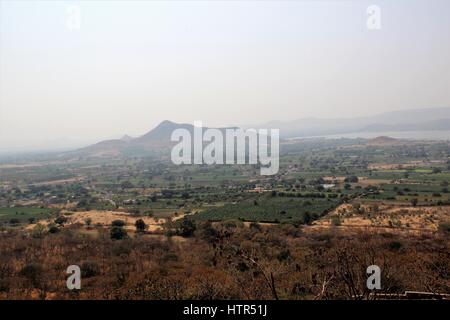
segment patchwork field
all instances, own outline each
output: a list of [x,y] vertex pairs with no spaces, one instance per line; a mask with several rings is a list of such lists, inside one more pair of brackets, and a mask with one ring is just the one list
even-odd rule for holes
[[[168,161],[153,158],[79,159],[67,162],[17,163],[0,167],[0,297],[57,299],[73,297],[65,286],[64,267],[76,263],[84,273],[82,297],[98,299],[173,299],[223,298],[262,299],[290,299],[353,298],[367,293],[365,278],[367,266],[375,263],[384,269],[384,294],[402,294],[407,290],[450,293],[449,271],[450,199],[450,144],[446,142],[369,143],[363,140],[340,139],[334,140],[309,140],[281,145],[280,172],[273,176],[261,176],[257,165],[215,166],[193,165],[175,165]],[[351,283],[346,275],[356,276]]]

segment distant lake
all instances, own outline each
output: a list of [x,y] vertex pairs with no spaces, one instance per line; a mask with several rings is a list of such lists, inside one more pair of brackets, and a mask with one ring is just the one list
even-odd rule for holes
[[450,140],[450,130],[446,130],[444,131],[412,131],[390,132],[362,132],[342,134],[302,137],[293,138],[293,139],[310,138],[319,138],[319,137],[331,139],[348,138],[361,138],[368,139],[375,138],[381,136],[388,136],[394,138],[400,139],[423,140]]

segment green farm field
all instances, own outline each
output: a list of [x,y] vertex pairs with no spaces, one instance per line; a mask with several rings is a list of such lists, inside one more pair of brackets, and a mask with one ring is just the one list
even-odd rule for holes
[[263,197],[255,200],[248,200],[235,204],[227,204],[223,206],[205,210],[195,215],[194,218],[200,220],[214,220],[219,221],[221,220],[236,219],[247,221],[266,222],[280,222],[303,223],[308,223],[310,220],[321,216],[337,206],[338,200],[326,198],[296,198],[274,197]]
[[31,218],[37,220],[44,219],[48,219],[51,215],[53,210],[48,208],[24,207],[15,207],[13,208],[0,208],[0,223],[8,222],[14,219],[13,221],[19,221],[20,223],[29,222]]

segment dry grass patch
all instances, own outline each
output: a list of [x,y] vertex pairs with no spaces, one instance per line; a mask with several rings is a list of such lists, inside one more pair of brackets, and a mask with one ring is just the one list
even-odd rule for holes
[[437,232],[440,224],[450,221],[450,206],[430,207],[414,207],[390,205],[368,204],[343,204],[327,215],[313,223],[312,229],[320,229],[334,227],[342,229],[359,229],[363,228],[376,229],[384,229],[397,231],[416,232]]

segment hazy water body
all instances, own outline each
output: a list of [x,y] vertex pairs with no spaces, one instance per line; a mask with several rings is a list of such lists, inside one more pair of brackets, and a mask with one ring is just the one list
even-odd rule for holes
[[399,139],[424,140],[450,140],[450,130],[443,131],[412,131],[390,132],[362,132],[342,134],[328,135],[313,136],[305,137],[297,137],[292,139],[311,138],[318,138],[318,137],[331,139],[348,138],[363,138],[368,139],[375,138],[381,136],[386,136]]

